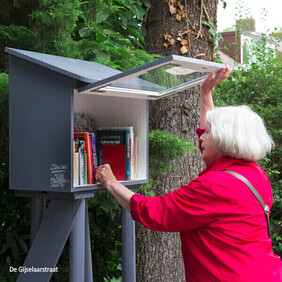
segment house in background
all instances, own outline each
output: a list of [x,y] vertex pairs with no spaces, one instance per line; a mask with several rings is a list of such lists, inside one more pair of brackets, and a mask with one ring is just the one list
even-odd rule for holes
[[252,45],[261,40],[265,38],[267,47],[273,48],[274,51],[277,46],[276,56],[282,54],[282,44],[277,41],[274,37],[266,36],[260,32],[256,32],[255,23],[255,19],[251,18],[242,20],[236,22],[236,30],[223,32],[221,34],[223,39],[219,41],[219,55],[222,62],[228,64],[235,64],[233,63],[241,64],[245,63],[248,56],[252,56],[252,60],[256,61],[255,55],[251,53]]

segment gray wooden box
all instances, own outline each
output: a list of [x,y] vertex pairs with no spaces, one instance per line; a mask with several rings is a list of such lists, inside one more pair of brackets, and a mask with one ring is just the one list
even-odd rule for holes
[[70,193],[81,194],[104,189],[101,184],[86,185],[74,187],[73,182],[73,146],[74,124],[74,112],[94,114],[96,127],[123,126],[133,126],[136,135],[139,139],[138,154],[138,179],[122,182],[125,186],[132,187],[148,182],[148,100],[123,97],[112,97],[101,95],[78,94],[77,89],[105,78],[110,77],[121,72],[97,63],[9,48],[6,48],[5,52],[9,53],[9,72],[10,76],[9,89],[10,152],[10,189],[21,191],[34,191],[44,193]]

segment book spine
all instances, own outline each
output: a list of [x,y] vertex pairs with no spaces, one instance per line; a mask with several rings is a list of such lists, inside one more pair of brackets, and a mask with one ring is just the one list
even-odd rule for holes
[[73,186],[76,186],[75,181],[76,183],[75,179],[76,171],[75,162],[76,164],[75,157],[75,152],[76,148],[75,145],[75,141],[73,141]]
[[90,133],[89,135],[89,142],[90,154],[90,158],[91,172],[92,176],[91,174],[91,184],[95,183],[94,182],[95,173],[94,168],[93,150],[92,143],[92,137]]
[[134,149],[133,153],[134,157],[134,179],[138,179],[138,144],[139,146],[138,142],[139,144],[138,140],[139,140],[137,136],[135,136],[134,139]]
[[130,136],[130,132],[131,131],[127,130],[125,132],[125,138],[126,154],[126,180],[130,180],[131,178],[131,153]]
[[79,148],[79,185],[84,185],[85,183],[85,167],[84,150],[84,144],[80,147]]
[[134,158],[135,157],[134,152],[134,146],[135,148],[134,139],[134,135],[133,128],[132,126],[130,133],[130,146],[131,162],[131,180],[134,179],[135,179],[134,172],[135,161]]
[[84,153],[84,165],[85,163],[84,168],[84,184],[90,184],[88,178],[89,171],[88,171],[87,167],[86,163],[87,165],[87,155],[85,151]]
[[78,164],[79,159],[79,155],[76,151],[75,153],[74,158],[74,186],[78,186],[79,184],[78,180],[79,172],[79,162]]
[[96,171],[98,166],[97,157],[96,142],[96,137],[94,133],[91,133],[92,141],[92,146],[93,158],[94,174],[94,183],[96,183],[95,176]]
[[96,138],[94,133],[91,134],[92,140],[92,145],[93,159],[94,171],[96,171],[97,167],[97,159],[96,144],[96,140],[95,140]]

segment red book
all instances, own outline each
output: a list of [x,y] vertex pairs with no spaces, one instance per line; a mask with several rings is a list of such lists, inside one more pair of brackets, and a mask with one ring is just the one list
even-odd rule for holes
[[91,157],[91,161],[90,165],[91,163],[92,177],[92,182],[93,180],[92,184],[96,183],[94,182],[95,178],[95,173],[94,164],[93,153],[92,140],[92,136],[89,136],[89,141],[90,151]]
[[126,180],[126,145],[104,145],[102,146],[103,158],[103,164],[109,163],[108,164],[110,165],[113,172],[117,180]]
[[85,144],[86,153],[87,157],[87,168],[88,184],[92,184],[95,183],[94,181],[92,168],[91,164],[92,160],[92,157],[90,149],[91,148],[90,145],[92,146],[89,141],[89,133],[87,132],[75,132],[74,134],[74,138],[80,138],[78,139],[84,140]]

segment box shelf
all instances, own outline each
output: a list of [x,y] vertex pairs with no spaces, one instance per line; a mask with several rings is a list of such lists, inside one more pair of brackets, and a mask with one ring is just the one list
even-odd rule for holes
[[[137,161],[137,179],[122,182],[125,186],[135,185],[138,183],[145,183],[148,179],[148,112],[147,114],[148,103],[146,100],[126,98],[109,97],[85,94],[79,94],[74,91],[74,112],[77,113],[89,114],[94,117],[95,128],[98,129],[101,127],[122,127],[133,126],[134,132],[134,136],[138,136]],[[73,187],[72,191],[88,189],[95,189],[100,186],[96,184],[77,186]]]

